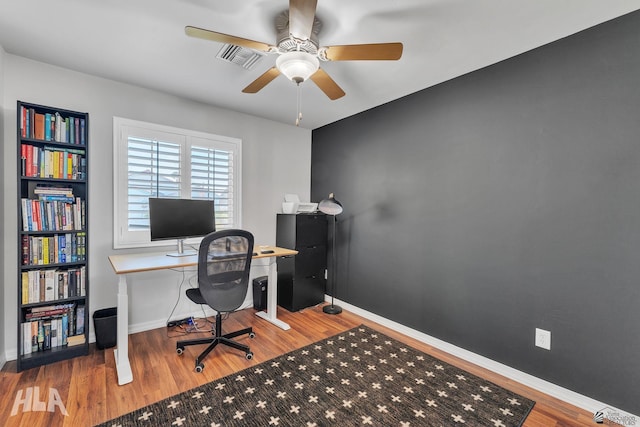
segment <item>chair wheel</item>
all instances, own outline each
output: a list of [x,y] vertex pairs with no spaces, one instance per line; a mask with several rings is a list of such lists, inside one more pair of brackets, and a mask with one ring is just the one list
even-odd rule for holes
[[178,355],[182,355],[184,352],[184,347],[178,347],[177,346],[176,351]]
[[203,371],[204,367],[205,366],[201,363],[197,365],[196,364],[195,370],[197,373],[201,373]]
[[247,360],[251,360],[253,357],[253,353],[251,352],[246,353],[246,356],[245,356]]
[[249,338],[255,338],[255,334],[256,333],[253,332],[249,333]]

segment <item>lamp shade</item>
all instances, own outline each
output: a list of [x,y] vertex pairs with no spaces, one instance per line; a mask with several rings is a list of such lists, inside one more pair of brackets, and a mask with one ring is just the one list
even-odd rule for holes
[[284,76],[298,84],[306,80],[318,70],[319,66],[319,60],[314,55],[301,51],[292,51],[280,55],[276,60],[276,67]]
[[318,209],[322,212],[329,215],[337,215],[343,213],[343,208],[341,203],[337,200],[335,198],[333,193],[330,193],[328,198],[321,201],[318,206]]

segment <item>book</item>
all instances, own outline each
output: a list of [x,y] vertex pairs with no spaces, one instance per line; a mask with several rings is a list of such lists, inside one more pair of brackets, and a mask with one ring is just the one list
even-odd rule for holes
[[32,341],[31,332],[31,322],[24,322],[22,324],[21,337],[22,349],[22,354],[25,355],[31,354],[33,350],[31,342]]
[[65,299],[69,297],[68,284],[68,273],[65,272],[63,275],[63,298]]
[[56,111],[54,120],[55,124],[54,140],[59,142],[63,142],[62,135],[62,119],[61,115],[57,112]]
[[[38,301],[45,301],[46,295],[46,293],[45,272],[42,270],[38,271],[37,270],[38,278],[39,297]],[[41,259],[41,253],[39,253],[39,262]]]
[[68,315],[66,312],[62,317],[61,319],[62,343],[63,346],[68,344],[67,339],[69,331]]
[[58,318],[52,318],[50,322],[50,348],[54,348],[58,347]]
[[22,249],[22,256],[21,261],[22,265],[27,265],[29,264],[30,254],[30,240],[29,236],[26,235],[22,235],[21,239]]
[[43,320],[43,332],[44,336],[43,345],[43,350],[47,350],[51,349],[51,320]]
[[30,229],[30,223],[31,221],[30,216],[30,212],[28,208],[28,200],[30,200],[26,198],[22,198],[21,201],[21,211],[22,215],[23,231],[29,231]]
[[83,344],[85,343],[85,338],[84,334],[80,334],[82,335],[76,335],[68,336],[67,339],[67,345],[69,346],[73,346]]
[[49,264],[49,246],[48,237],[43,237],[42,240],[42,264],[46,265]]
[[45,113],[44,118],[44,139],[48,141],[50,141],[52,138],[51,132],[52,128],[51,123],[52,118],[52,114],[50,113]]
[[29,303],[29,273],[27,272],[22,272],[21,275],[21,302],[24,306],[25,305]]
[[57,316],[61,316],[68,312],[70,308],[57,307],[59,308],[52,308],[46,311],[32,312],[26,314],[25,319],[29,320],[33,320],[49,318]]
[[25,138],[28,134],[27,133],[27,109],[23,106],[21,106],[20,117],[21,117],[20,122],[21,137]]
[[44,185],[37,185],[34,189],[34,194],[39,194],[60,195],[69,197],[73,197],[73,188],[66,186]]
[[31,230],[36,231],[43,231],[40,227],[41,222],[40,221],[40,206],[37,200],[31,200],[32,212],[32,226]]
[[30,138],[34,138],[34,119],[35,111],[32,107],[28,109],[27,120],[27,130],[28,128],[27,137]]
[[35,271],[29,271],[28,274],[29,289],[28,293],[29,297],[29,303],[34,303],[39,302],[39,274]]
[[32,353],[38,351],[39,345],[38,341],[39,333],[39,322],[37,321],[32,321],[28,323],[32,324],[31,325],[31,332],[30,337],[32,349]]
[[77,308],[76,315],[76,331],[74,331],[78,334],[84,334],[85,312],[85,306],[80,304]]
[[38,336],[37,334],[38,350],[42,352],[45,348],[44,347],[45,336],[44,327],[44,322],[42,321],[38,321]]
[[86,296],[86,266],[82,266],[80,269],[80,282],[81,286],[80,293],[81,296]]
[[61,271],[56,271],[57,291],[57,298],[59,299],[63,299],[67,297],[65,297],[64,288],[64,279],[65,273]]
[[57,282],[55,279],[55,270],[45,270],[45,301],[54,301],[56,298],[56,288],[55,286]]
[[45,115],[40,113],[35,113],[34,118],[34,137],[35,139],[44,140],[45,138]]

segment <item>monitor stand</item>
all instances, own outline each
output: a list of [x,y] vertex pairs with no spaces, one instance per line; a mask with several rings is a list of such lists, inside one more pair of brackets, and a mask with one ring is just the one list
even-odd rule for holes
[[184,250],[184,239],[178,239],[177,242],[178,250],[177,252],[173,252],[167,253],[167,256],[175,257],[190,256],[197,255],[197,251],[195,250]]

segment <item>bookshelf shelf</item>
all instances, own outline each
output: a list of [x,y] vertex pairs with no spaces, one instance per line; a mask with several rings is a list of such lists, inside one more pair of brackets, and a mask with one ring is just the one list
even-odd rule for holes
[[86,347],[88,346],[80,344],[81,345],[54,348],[44,352],[33,353],[21,356],[21,370],[24,370],[68,359],[79,356],[83,356],[89,353]]
[[[72,297],[60,299],[55,300],[55,304],[67,304],[76,302],[80,301],[84,301],[85,297],[84,296],[80,296],[78,297]],[[42,303],[29,303],[25,304],[21,304],[22,308],[26,309],[27,308],[40,307],[44,304]],[[48,302],[47,305],[49,305]]]
[[37,264],[26,264],[21,266],[22,271],[26,271],[30,270],[47,268],[64,267],[81,266],[87,264],[83,261],[78,261],[80,262],[75,262],[55,263],[43,265]]
[[17,101],[18,221],[17,227],[19,263],[17,279],[18,295],[18,371],[88,354],[89,305],[88,242],[88,187],[87,172],[89,115],[85,113]]

